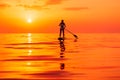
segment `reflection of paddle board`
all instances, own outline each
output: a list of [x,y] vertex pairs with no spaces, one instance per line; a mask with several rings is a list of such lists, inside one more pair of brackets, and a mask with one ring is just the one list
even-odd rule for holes
[[64,40],[64,38],[59,37],[58,40]]

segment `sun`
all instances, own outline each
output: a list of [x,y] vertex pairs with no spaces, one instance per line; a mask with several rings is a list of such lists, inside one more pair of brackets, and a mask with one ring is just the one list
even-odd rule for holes
[[32,19],[30,18],[28,18],[27,21],[28,23],[32,23]]

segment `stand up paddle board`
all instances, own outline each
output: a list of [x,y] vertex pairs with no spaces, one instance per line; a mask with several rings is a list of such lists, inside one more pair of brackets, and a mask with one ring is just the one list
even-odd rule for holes
[[64,38],[59,37],[58,40],[64,40]]

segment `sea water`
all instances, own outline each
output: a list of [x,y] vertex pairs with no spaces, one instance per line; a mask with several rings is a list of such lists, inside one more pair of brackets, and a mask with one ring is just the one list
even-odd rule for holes
[[70,34],[66,34],[65,36],[65,40],[63,41],[64,40],[59,41],[58,38],[58,34],[52,33],[37,33],[39,34],[27,33],[22,34],[18,33],[20,34],[0,34],[0,80],[120,80],[120,34],[116,33],[81,33],[77,34],[78,38],[76,40],[74,36]]

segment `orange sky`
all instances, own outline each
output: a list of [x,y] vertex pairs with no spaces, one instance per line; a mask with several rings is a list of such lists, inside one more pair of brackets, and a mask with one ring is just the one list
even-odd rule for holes
[[0,32],[2,33],[15,32],[19,33],[20,32],[57,32],[59,31],[59,27],[58,25],[61,19],[64,19],[66,23],[68,29],[72,31],[77,33],[78,32],[120,32],[120,0],[0,0]]

